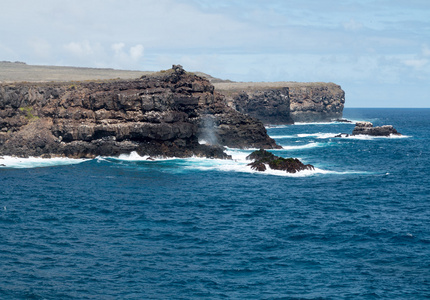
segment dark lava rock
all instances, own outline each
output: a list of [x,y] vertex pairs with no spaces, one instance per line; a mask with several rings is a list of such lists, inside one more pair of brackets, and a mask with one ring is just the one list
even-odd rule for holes
[[352,135],[359,135],[380,136],[401,135],[396,129],[394,129],[392,125],[386,125],[378,127],[373,127],[373,124],[369,122],[357,122],[355,127],[352,133]]
[[[153,157],[188,157],[193,156],[206,157],[229,158],[225,153],[223,146],[238,148],[262,148],[271,149],[280,147],[268,135],[263,123],[256,119],[243,114],[228,106],[224,96],[214,91],[214,86],[206,79],[185,71],[180,65],[174,65],[172,69],[148,75],[132,80],[113,80],[86,82],[8,83],[0,84],[0,155],[33,156],[63,156],[76,158],[102,156],[114,156],[135,151],[140,155],[147,155]],[[202,145],[198,142],[205,135],[211,137],[210,143]]]
[[344,123],[352,123],[352,121],[345,119],[334,119],[331,121],[335,122]]
[[337,135],[334,137],[336,138],[349,137],[350,135],[346,133],[341,133]]
[[278,170],[284,170],[289,173],[295,173],[299,171],[308,170],[314,170],[314,166],[310,165],[311,164],[305,165],[297,158],[284,158],[276,156],[274,154],[262,149],[255,151],[248,156],[247,157],[248,160],[254,160],[254,162],[248,164],[253,170],[262,171],[266,171],[266,163],[271,169]]

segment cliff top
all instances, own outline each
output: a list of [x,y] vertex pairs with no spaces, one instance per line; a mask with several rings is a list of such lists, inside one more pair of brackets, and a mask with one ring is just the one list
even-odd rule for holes
[[31,82],[62,81],[76,81],[97,80],[120,79],[133,79],[153,73],[148,71],[132,71],[98,68],[89,68],[54,66],[46,66],[30,65],[20,62],[14,62],[0,61],[0,82],[20,82],[24,81]]
[[[160,75],[160,72],[146,71],[139,71],[121,70],[105,68],[90,68],[78,67],[56,66],[30,65],[20,62],[0,61],[0,82],[4,82],[8,83],[15,82],[45,82],[54,81],[58,82],[111,80],[114,79],[134,79],[139,78],[144,75],[155,76]],[[323,83],[313,82],[309,83],[295,82],[237,82],[216,78],[202,72],[191,72],[196,75],[208,79],[218,90],[227,91],[235,91],[247,89],[250,90],[289,87],[295,87],[324,85],[325,86],[330,85],[337,86],[333,83]]]
[[269,89],[275,89],[287,87],[306,87],[325,86],[338,87],[338,85],[334,83],[318,82],[291,82],[283,81],[281,82],[225,82],[213,83],[216,89],[221,91],[229,91],[233,92],[243,90],[248,90]]

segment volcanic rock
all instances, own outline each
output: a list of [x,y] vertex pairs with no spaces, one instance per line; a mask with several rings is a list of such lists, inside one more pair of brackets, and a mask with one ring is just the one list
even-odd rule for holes
[[277,170],[283,170],[289,173],[294,173],[305,170],[314,170],[314,166],[310,165],[311,164],[305,165],[297,158],[284,158],[276,156],[272,153],[262,149],[253,152],[245,159],[251,160],[255,160],[251,163],[247,165],[253,169],[259,171],[266,171],[266,164],[272,169]]
[[[207,80],[185,71],[178,65],[169,70],[143,76],[139,79],[79,82],[17,83],[5,83],[0,85],[0,155],[33,156],[47,155],[52,156],[80,157],[111,156],[135,151],[139,154],[153,157],[162,156],[174,156],[179,157],[198,156],[227,158],[223,146],[242,148],[252,147],[271,148],[279,148],[275,141],[269,137],[262,123],[227,106],[224,96],[215,92],[212,84]],[[206,144],[198,143],[201,136],[209,132],[213,138],[211,142]],[[205,120],[210,118],[212,122],[211,126],[206,126]]]
[[333,83],[310,83],[288,82],[218,82],[214,84],[217,90],[226,96],[227,101],[230,106],[241,112],[260,119],[265,125],[274,124],[292,124],[295,122],[329,122],[333,119],[341,119],[345,101],[345,93],[340,86]]
[[400,135],[402,134],[398,133],[396,129],[394,129],[392,125],[386,125],[378,127],[373,127],[373,124],[370,122],[357,122],[354,129],[352,133],[352,135],[359,135],[380,136]]

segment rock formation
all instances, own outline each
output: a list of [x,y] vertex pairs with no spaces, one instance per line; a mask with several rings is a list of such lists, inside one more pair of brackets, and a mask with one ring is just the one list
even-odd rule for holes
[[278,170],[283,170],[289,173],[294,173],[305,170],[314,170],[314,166],[310,165],[311,164],[305,165],[297,158],[284,158],[276,156],[274,154],[262,149],[252,152],[246,159],[254,161],[252,163],[248,164],[252,169],[263,172],[267,170],[266,165],[268,165],[271,169]]
[[378,127],[373,127],[373,124],[370,122],[357,122],[354,129],[352,133],[352,135],[359,135],[380,136],[400,135],[402,134],[398,133],[396,129],[394,129],[392,125],[386,125]]
[[290,104],[289,89],[286,87],[281,88],[257,89],[258,90],[248,89],[230,93],[226,93],[229,104],[231,106],[241,113],[247,114],[260,120],[265,124],[270,124],[274,125],[281,124],[293,124],[294,122],[290,113]]
[[[207,80],[185,71],[179,66],[174,66],[171,70],[163,71],[133,80],[116,80],[92,82],[9,83],[0,85],[0,155],[39,156],[94,157],[100,155],[117,155],[134,151],[141,155],[186,157],[193,155],[211,157],[226,157],[221,146],[238,147],[242,148],[251,147],[274,148],[280,147],[268,136],[262,123],[227,106],[225,98],[214,91],[214,87]],[[205,145],[198,142],[207,135],[213,138]]]
[[345,94],[339,85],[331,83],[300,83],[294,82],[252,83],[220,82],[214,84],[217,90],[225,95],[230,106],[241,112],[257,118],[266,124],[291,124],[295,122],[328,122],[334,119],[341,119],[345,100]]
[[291,105],[291,116],[295,122],[328,122],[334,119],[338,119],[342,118],[343,111],[345,100],[345,93],[340,86],[332,83],[294,83],[289,86]]

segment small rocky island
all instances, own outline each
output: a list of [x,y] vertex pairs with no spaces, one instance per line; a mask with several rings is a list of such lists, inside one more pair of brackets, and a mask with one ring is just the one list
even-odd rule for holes
[[352,135],[359,135],[380,136],[384,136],[397,135],[401,136],[401,134],[391,125],[387,125],[375,127],[373,125],[371,122],[357,122],[354,129],[352,133]]
[[253,160],[253,162],[247,165],[254,170],[263,172],[267,170],[266,164],[273,170],[280,170],[285,171],[288,173],[294,173],[305,170],[314,170],[314,166],[309,164],[305,165],[299,159],[295,158],[284,158],[276,156],[274,154],[263,149],[258,150],[254,152],[247,156],[246,160]]

